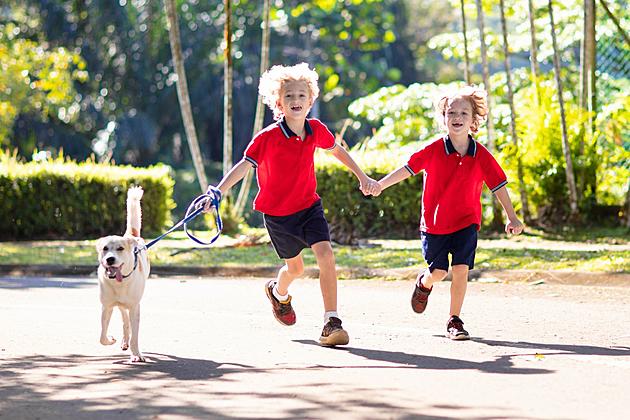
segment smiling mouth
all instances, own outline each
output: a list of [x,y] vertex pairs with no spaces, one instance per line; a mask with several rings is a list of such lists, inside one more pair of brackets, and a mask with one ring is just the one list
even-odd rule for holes
[[298,112],[302,110],[302,107],[300,106],[292,106],[290,109],[295,112]]

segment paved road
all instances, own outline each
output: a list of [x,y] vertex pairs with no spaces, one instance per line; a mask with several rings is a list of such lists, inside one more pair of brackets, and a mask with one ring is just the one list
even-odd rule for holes
[[[318,346],[322,309],[316,280],[300,280],[291,287],[299,322],[294,327],[283,327],[274,320],[263,292],[264,279],[151,278],[143,302],[140,344],[148,363],[127,365],[127,355],[115,347],[103,347],[98,343],[100,311],[95,278],[4,278],[0,278],[0,419],[67,419],[302,418],[325,419],[348,418],[381,419],[606,419],[629,418],[627,398],[630,391],[630,287],[471,283],[462,317],[474,340],[454,343],[443,337],[448,306],[448,283],[437,284],[425,315],[414,314],[408,304],[412,282],[348,281],[340,282],[341,313],[352,340],[347,348],[331,349]],[[115,312],[110,331],[120,338],[120,317]]]

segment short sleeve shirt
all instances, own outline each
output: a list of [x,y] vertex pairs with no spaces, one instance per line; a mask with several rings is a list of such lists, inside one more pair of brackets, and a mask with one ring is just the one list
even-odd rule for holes
[[467,153],[462,156],[456,151],[450,139],[446,136],[432,142],[412,155],[405,167],[413,176],[424,170],[423,181],[422,208],[420,222],[420,231],[433,234],[447,234],[455,232],[476,223],[478,230],[481,225],[481,193],[484,182],[493,193],[507,184],[506,175],[491,153],[469,135],[469,147]]
[[325,125],[317,119],[305,119],[305,138],[301,138],[292,131],[284,119],[267,127],[257,134],[247,147],[244,153],[244,158],[256,167],[256,172],[259,191],[254,201],[254,209],[266,214],[274,216],[285,216],[308,208],[321,198],[316,191],[317,185],[314,166],[314,155],[316,148],[331,150],[336,146],[335,137]]

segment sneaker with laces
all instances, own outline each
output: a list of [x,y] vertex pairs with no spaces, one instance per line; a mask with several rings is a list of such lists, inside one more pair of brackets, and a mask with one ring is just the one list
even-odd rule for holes
[[414,312],[419,313],[423,313],[427,306],[428,302],[428,298],[433,288],[427,289],[423,286],[419,286],[416,282],[414,289],[411,299],[411,305]]
[[325,325],[322,331],[320,338],[320,344],[327,346],[345,345],[349,343],[349,338],[348,334],[342,327],[342,321],[338,318],[334,317],[330,317],[328,322]]
[[288,297],[287,301],[281,303],[273,294],[273,288],[275,287],[276,281],[275,280],[271,280],[265,284],[265,288],[266,294],[272,305],[272,311],[275,317],[281,324],[289,326],[296,323],[296,315],[291,305],[291,296]]
[[464,329],[463,325],[463,321],[457,316],[453,315],[450,318],[447,324],[447,331],[446,336],[452,340],[466,340],[470,339],[469,333]]

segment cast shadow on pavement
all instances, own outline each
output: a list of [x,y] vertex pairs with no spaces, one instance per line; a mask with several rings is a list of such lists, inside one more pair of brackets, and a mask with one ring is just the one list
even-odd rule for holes
[[[472,361],[439,357],[435,356],[411,354],[403,352],[357,348],[348,346],[336,347],[335,350],[342,351],[371,360],[376,360],[395,364],[403,366],[369,366],[373,368],[410,368],[445,370],[461,370],[465,369],[476,370],[487,373],[518,374],[542,374],[553,373],[553,371],[545,369],[519,368],[514,367],[510,356],[501,356],[491,361],[477,362]],[[294,342],[321,347],[319,343],[313,340],[293,340]],[[344,366],[352,369],[358,366]]]
[[[206,381],[231,381],[223,376],[248,369],[250,366],[199,359],[193,359],[155,353],[145,353],[148,363],[127,364],[128,355],[120,356],[90,356],[77,354],[59,355],[31,355],[0,359],[0,399],[3,413],[11,413],[10,418],[55,418],[78,419],[105,418],[158,418],[157,414],[185,418],[235,419],[198,402],[193,402],[186,396],[198,392],[197,387]],[[151,390],[150,381],[167,381],[162,384],[166,397],[156,400],[156,395],[162,395],[160,391]],[[143,390],[143,392],[129,392],[129,389]]]
[[[630,356],[630,347],[621,346],[609,347],[603,347],[587,345],[567,344],[536,343],[521,341],[513,341],[491,340],[480,338],[474,338],[475,342],[484,344],[493,347],[503,347],[523,349],[530,349],[536,351],[526,354],[537,355],[567,355],[565,354],[578,355],[605,356]],[[551,352],[542,352],[547,350]]]

